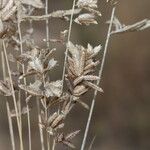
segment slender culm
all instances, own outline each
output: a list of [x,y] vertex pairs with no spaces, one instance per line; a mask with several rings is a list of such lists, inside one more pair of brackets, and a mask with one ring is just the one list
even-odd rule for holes
[[[98,79],[97,84],[98,86],[101,80],[102,74],[104,67],[105,60],[107,52],[109,40],[110,40],[110,36],[113,22],[115,11],[115,6],[112,10],[111,18],[108,31],[105,45],[104,50],[103,56],[100,69],[99,74],[99,81]],[[90,124],[94,108],[97,94],[97,92],[99,91],[95,90],[92,102],[90,109],[90,110],[87,123],[86,126],[86,127],[83,140],[81,148],[81,150],[84,150],[85,148],[86,141],[88,134]]]

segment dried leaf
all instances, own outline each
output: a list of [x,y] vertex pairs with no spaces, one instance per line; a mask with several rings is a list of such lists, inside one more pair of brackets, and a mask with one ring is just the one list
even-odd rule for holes
[[36,57],[36,58],[31,61],[28,62],[30,63],[28,63],[31,68],[32,69],[36,70],[38,72],[42,73],[44,69],[43,66],[43,65],[40,59]]
[[45,87],[45,93],[46,97],[60,97],[62,93],[62,81],[60,80],[58,80],[56,81],[48,83],[50,82],[46,82]]
[[98,23],[95,19],[95,15],[94,14],[84,13],[86,14],[82,14],[77,17],[74,21],[78,24],[82,25],[83,24],[89,26],[87,25],[94,24],[98,24]]
[[48,66],[47,69],[49,70],[56,66],[57,62],[56,60],[52,59],[48,62]]
[[43,92],[40,88],[40,87],[42,84],[42,82],[37,80],[38,81],[36,81],[32,84],[29,85],[29,86],[21,84],[22,85],[19,85],[20,88],[25,91],[32,95],[37,96],[43,96]]
[[39,56],[40,50],[38,48],[34,48],[30,51],[28,51],[18,56],[20,57],[17,57],[17,61],[19,61],[21,63],[25,63],[29,61],[29,60],[33,60],[37,58]]

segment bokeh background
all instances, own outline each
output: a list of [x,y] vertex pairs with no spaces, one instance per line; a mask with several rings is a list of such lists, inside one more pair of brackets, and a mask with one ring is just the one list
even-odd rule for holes
[[[110,41],[107,55],[102,79],[101,86],[104,90],[104,94],[100,94],[98,95],[90,129],[86,148],[87,150],[94,136],[95,140],[93,146],[93,150],[150,150],[150,29],[147,30],[140,32],[127,33],[113,36]],[[78,44],[82,44],[85,46],[89,43],[95,46],[101,43],[104,47],[108,26],[105,22],[110,19],[111,7],[103,0],[99,0],[99,8],[102,13],[102,17],[98,21],[100,25],[93,25],[88,27],[75,24],[74,23],[71,37],[71,41]],[[116,15],[123,24],[131,24],[146,18],[150,18],[150,0],[120,0],[116,11]],[[81,129],[80,135],[77,136],[74,142],[78,149],[80,149],[82,139],[87,118],[89,111],[84,110],[80,105],[73,109],[67,120],[66,132],[70,132],[77,129]],[[9,135],[8,121],[7,118],[5,98],[0,95],[0,150],[11,150]],[[37,120],[36,115],[37,111],[34,106],[35,104],[34,99],[31,104],[32,110],[32,130],[33,150],[40,150],[39,134],[36,122]],[[55,69],[51,73],[51,77],[53,80],[61,78],[62,68],[65,47],[58,45],[57,46],[53,44],[52,47],[56,46],[58,48],[54,56],[59,60],[60,66]],[[45,36],[45,22],[40,22],[38,23],[34,22],[34,34],[35,42],[40,46],[44,46],[45,44],[42,40]],[[52,19],[50,22],[50,34],[51,38],[58,37],[60,31],[67,28],[68,24],[61,20]],[[49,0],[50,7],[49,12],[59,9],[68,9],[72,7],[72,0]],[[25,150],[27,150],[27,127],[26,120],[24,117],[24,140]],[[82,99],[90,105],[93,93],[91,92],[85,97]],[[68,149],[60,146],[58,149],[62,150]],[[2,79],[2,71],[0,71],[0,79]],[[22,25],[23,31],[27,24]],[[16,133],[16,141],[19,139]]]

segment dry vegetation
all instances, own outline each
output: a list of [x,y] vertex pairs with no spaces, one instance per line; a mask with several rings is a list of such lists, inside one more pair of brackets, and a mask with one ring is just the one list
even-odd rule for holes
[[[108,21],[109,27],[105,46],[98,45],[94,46],[88,43],[86,48],[81,45],[77,45],[72,41],[70,41],[70,37],[73,23],[85,26],[94,25],[98,25],[97,17],[102,17],[102,16],[98,8],[98,0],[74,0],[70,10],[59,10],[49,13],[48,12],[48,0],[43,1],[39,0],[0,0],[0,38],[3,45],[3,49],[1,49],[3,72],[3,80],[0,80],[0,94],[7,97],[12,97],[14,106],[15,107],[10,109],[10,102],[6,101],[11,142],[12,146],[12,150],[16,150],[15,139],[13,129],[13,118],[16,118],[19,136],[20,146],[20,150],[24,149],[23,141],[24,138],[22,134],[22,116],[25,115],[28,121],[28,126],[29,150],[32,150],[31,125],[31,121],[30,114],[32,110],[29,105],[32,97],[36,99],[38,112],[37,117],[38,115],[39,136],[41,143],[41,150],[51,149],[53,150],[57,149],[57,144],[62,144],[70,149],[71,148],[75,148],[75,146],[72,142],[72,139],[79,134],[80,128],[67,134],[62,131],[67,121],[67,115],[71,113],[72,108],[79,104],[81,104],[84,108],[89,110],[89,115],[81,148],[81,150],[84,150],[85,145],[91,119],[94,108],[97,92],[103,93],[103,90],[99,86],[104,66],[105,58],[110,37],[114,34],[144,30],[150,26],[150,21],[147,19],[143,20],[132,25],[127,26],[121,23],[115,16],[115,10],[117,5],[117,1],[108,0],[105,2],[112,6],[112,10],[111,19]],[[62,73],[62,78],[55,81],[51,81],[51,70],[60,63],[55,59],[54,52],[58,50],[55,47],[51,48],[50,43],[60,43],[66,46],[63,72]],[[41,39],[46,43],[46,48],[42,48],[35,44],[33,37],[34,31],[32,27],[33,22],[45,21],[46,32],[45,39]],[[61,36],[56,39],[52,39],[49,34],[50,30],[48,25],[51,18],[61,19],[68,22],[69,28],[59,32]],[[89,92],[89,90],[94,90],[94,96],[90,108],[82,99],[83,95]],[[22,34],[21,24],[25,22],[29,22],[29,28]],[[37,16],[33,13],[38,9],[45,9],[45,14]],[[16,70],[11,70],[11,63],[16,64]],[[97,58],[99,53],[103,54],[102,61]],[[98,76],[95,72],[99,64],[100,67]],[[13,55],[15,50],[18,55]],[[11,49],[11,54],[7,51]],[[22,104],[24,100],[25,105]]]

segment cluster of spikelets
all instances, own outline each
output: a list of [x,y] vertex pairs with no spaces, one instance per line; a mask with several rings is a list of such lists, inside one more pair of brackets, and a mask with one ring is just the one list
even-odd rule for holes
[[[18,93],[22,90],[25,94],[25,100],[27,106],[21,107],[20,115],[25,115],[30,112],[31,114],[32,109],[27,109],[27,107],[30,103],[32,97],[35,97],[39,99],[43,107],[40,109],[40,113],[41,119],[39,122],[40,128],[45,131],[52,136],[56,143],[62,143],[67,146],[71,148],[75,148],[71,141],[79,132],[79,130],[68,134],[63,134],[63,128],[65,125],[65,120],[67,116],[75,105],[79,102],[83,106],[88,109],[88,106],[85,102],[81,101],[81,96],[86,93],[91,89],[97,90],[103,93],[103,90],[95,84],[95,81],[99,80],[99,77],[95,75],[96,67],[100,62],[95,60],[101,49],[101,45],[94,47],[88,44],[87,48],[80,45],[75,45],[69,41],[66,43],[66,36],[68,36],[68,30],[61,31],[60,36],[56,39],[50,38],[48,42],[58,42],[66,45],[66,49],[68,49],[69,53],[67,57],[66,66],[67,70],[64,78],[66,82],[67,88],[63,87],[65,81],[61,80],[51,81],[49,75],[51,70],[58,65],[58,62],[53,58],[56,48],[51,49],[49,48],[40,48],[36,45],[32,39],[33,29],[31,28],[27,30],[25,34],[24,33],[20,39],[20,32],[18,28],[22,22],[32,20],[44,20],[52,18],[60,18],[66,21],[70,21],[70,16],[73,15],[73,21],[78,24],[83,25],[98,24],[96,17],[101,16],[101,14],[97,9],[97,0],[78,0],[75,5],[75,9],[65,10],[58,10],[46,15],[37,16],[33,16],[34,10],[44,8],[44,5],[41,0],[24,0],[20,1],[12,0],[5,0],[0,2],[0,38],[4,40],[5,46],[6,49],[13,48],[18,51],[22,48],[21,54],[17,56],[13,56],[12,54],[8,54],[7,57],[10,63],[16,63],[24,69],[19,69],[16,71],[11,70],[11,74],[12,78],[5,78],[4,81],[0,80],[0,93],[5,96],[13,96],[13,92]],[[11,117],[17,117],[16,109],[12,109],[10,113]],[[51,110],[52,106],[57,111],[48,113],[46,118],[46,110]],[[34,77],[35,81],[31,83],[26,82]],[[17,109],[20,110],[19,100],[17,100]],[[28,50],[24,51],[24,46]],[[12,89],[11,84],[13,84],[13,91]],[[59,104],[59,111],[57,108]],[[27,7],[30,5],[32,7]],[[47,41],[47,39],[43,41]]]
[[[60,37],[56,38],[44,39],[45,42],[58,42],[66,46],[66,59],[64,65],[64,74],[61,80],[51,81],[49,74],[54,67],[58,66],[58,62],[53,58],[56,48],[41,48],[34,43],[33,34],[34,31],[31,26],[22,36],[20,27],[22,22],[29,21],[44,21],[53,18],[60,18],[65,21],[73,22],[82,25],[98,24],[97,17],[101,17],[101,13],[98,10],[98,0],[77,0],[72,9],[66,10],[58,10],[44,15],[34,16],[35,9],[42,9],[46,8],[41,0],[0,0],[0,39],[3,40],[3,46],[5,54],[5,59],[2,63],[7,62],[8,73],[10,71],[9,77],[5,77],[4,80],[0,80],[0,94],[7,96],[12,96],[14,100],[14,107],[16,103],[16,109],[10,110],[10,118],[24,115],[28,114],[32,111],[29,105],[32,97],[36,97],[41,103],[38,114],[41,118],[38,123],[39,123],[40,130],[44,131],[50,135],[54,139],[55,143],[61,143],[71,148],[75,148],[71,140],[78,134],[80,130],[78,130],[68,134],[64,134],[63,129],[65,125],[67,116],[75,105],[79,102],[84,108],[89,109],[88,105],[82,101],[82,96],[87,93],[92,89],[96,91],[103,92],[103,90],[96,84],[100,79],[100,77],[96,75],[96,69],[100,62],[96,60],[96,58],[102,49],[101,45],[94,47],[89,44],[85,47],[73,44],[70,40],[66,41],[66,37],[70,35],[71,29],[70,27],[69,30],[60,31]],[[150,27],[150,21],[147,19],[129,26],[122,25],[116,16],[112,21],[115,30],[110,33],[111,34],[121,33],[131,31],[139,31]],[[20,93],[25,95],[26,106],[21,107],[19,99],[14,99],[15,95]],[[7,54],[6,49],[17,50],[17,52],[21,49],[21,54],[14,56],[11,54]],[[17,63],[18,68],[16,68],[17,71],[10,70],[9,63]],[[118,2],[114,0],[106,0],[114,5]],[[29,80],[34,78],[36,79],[32,83],[28,83]],[[66,89],[64,86],[64,80],[66,83]],[[51,108],[56,111],[51,112]],[[3,68],[5,71],[5,63]],[[110,24],[110,21],[106,22]]]
[[82,47],[84,46],[78,45],[73,45],[73,43],[69,42],[67,46],[69,50],[70,54],[70,56],[68,55],[67,71],[66,80],[68,84],[69,89],[72,95],[79,97],[83,94],[87,92],[90,89],[88,88],[92,88],[101,92],[102,92],[102,89],[93,84],[93,81],[99,80],[99,77],[94,75],[93,74],[97,65],[99,64],[99,61],[94,61],[95,56],[99,53],[101,49],[101,45],[98,46],[94,48],[89,44],[88,44],[87,48]]

